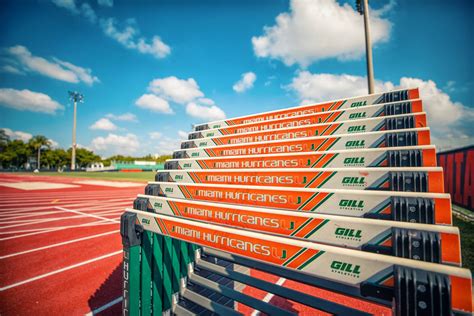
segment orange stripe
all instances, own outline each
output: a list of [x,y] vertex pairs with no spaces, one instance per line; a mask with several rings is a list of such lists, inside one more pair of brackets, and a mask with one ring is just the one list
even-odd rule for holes
[[415,128],[427,127],[427,119],[425,114],[421,114],[423,115],[418,115],[414,116],[415,124]]
[[430,132],[428,131],[422,131],[418,132],[418,145],[427,145],[431,144],[430,139]]
[[409,99],[418,99],[420,95],[419,92],[418,88],[414,88],[416,89],[412,89],[408,90],[408,95]]
[[389,278],[382,283],[382,285],[384,285],[390,287],[394,287],[394,280],[393,276]]
[[[315,180],[314,180],[308,188],[316,188],[329,177],[331,176],[332,172],[329,172],[325,171]],[[315,179],[317,177],[316,175]],[[314,178],[311,180],[312,181]]]
[[207,154],[208,156],[212,157],[216,156],[212,150],[213,149],[204,149],[204,150]]
[[340,112],[334,112],[330,114],[326,120],[327,123],[334,122],[335,118],[337,118],[337,116],[338,116]]
[[436,153],[435,149],[425,149],[422,151],[423,165],[425,167],[431,166],[433,167],[437,166]]
[[473,311],[472,300],[472,280],[454,276],[450,276],[451,283],[452,287],[451,300],[453,308],[459,310],[465,311],[470,313]]
[[[323,220],[319,219],[312,219],[311,222],[310,222],[296,234],[292,237],[297,237],[302,238],[310,232],[320,224]],[[304,223],[303,221],[302,225]],[[297,227],[296,229],[298,229]]]
[[321,193],[317,193],[317,194],[309,203],[305,205],[303,209],[300,210],[305,211],[310,211],[321,201],[330,193],[319,192]]
[[175,202],[171,202],[170,200],[169,204],[172,209],[175,212],[173,213],[177,213],[180,216],[182,216],[182,214],[180,210],[175,204]]
[[304,263],[311,258],[311,257],[319,252],[320,251],[312,249],[308,249],[301,254],[295,259],[286,266],[290,268],[296,269],[302,264]]
[[328,140],[322,147],[317,150],[319,151],[325,151],[329,149],[338,139],[339,138],[330,138],[332,139],[328,139]]
[[333,124],[324,132],[325,133],[320,135],[332,135],[337,128],[338,128],[340,124]]
[[391,205],[388,205],[384,210],[379,213],[380,214],[391,214]]
[[181,192],[182,192],[186,199],[188,199],[192,198],[191,194],[188,192],[185,186],[181,186],[181,184],[179,187]]
[[450,199],[436,198],[435,199],[435,224],[445,224],[452,225],[452,214],[451,203]]
[[189,175],[195,183],[200,183],[202,182],[198,175],[195,174],[197,173],[192,172],[188,172]]
[[442,243],[441,241],[442,253],[442,263],[454,263],[461,264],[461,255],[460,242],[459,235],[455,234],[441,233],[441,237]]
[[412,106],[412,113],[423,112],[423,108],[422,101],[420,100],[416,100],[418,101],[413,101],[411,102]]
[[337,110],[338,109],[343,105],[344,101],[339,101],[335,108],[331,109],[333,110]]
[[322,168],[325,164],[326,163],[335,155],[333,154],[324,154],[322,159],[318,162],[316,166],[313,167],[315,168]]

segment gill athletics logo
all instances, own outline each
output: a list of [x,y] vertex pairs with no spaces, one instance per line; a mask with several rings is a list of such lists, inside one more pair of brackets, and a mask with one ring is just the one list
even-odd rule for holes
[[365,106],[367,105],[367,101],[361,101],[357,102],[353,102],[350,106],[350,108],[356,107]]
[[366,125],[359,125],[355,126],[352,126],[348,127],[348,133],[356,133],[365,132],[366,130]]
[[353,141],[348,141],[345,143],[345,147],[348,148],[364,148],[365,146],[365,140],[351,140]]
[[347,157],[349,158],[345,158],[343,162],[345,166],[361,166],[365,165],[365,157]]
[[341,208],[342,209],[359,210],[363,210],[364,208],[364,201],[362,200],[356,200],[346,199],[342,199],[341,201],[340,199],[339,205]]
[[362,237],[362,230],[358,230],[349,228],[338,227],[335,231],[336,238],[350,240],[360,240]]
[[366,118],[366,112],[359,112],[357,113],[353,113],[349,115],[349,119],[353,119]]
[[342,180],[342,184],[345,186],[365,186],[366,182],[365,181],[365,177],[344,177]]
[[360,269],[360,265],[353,265],[353,264],[340,261],[332,261],[331,266],[331,271],[342,275],[351,276],[357,278],[359,278],[361,273]]

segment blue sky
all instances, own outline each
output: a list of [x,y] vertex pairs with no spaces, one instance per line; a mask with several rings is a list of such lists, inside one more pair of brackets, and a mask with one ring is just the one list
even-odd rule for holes
[[[84,93],[85,101],[78,109],[78,143],[105,156],[116,153],[136,155],[166,153],[177,148],[179,141],[194,123],[270,110],[300,104],[363,94],[366,90],[365,65],[362,18],[355,12],[353,2],[329,0],[193,1],[130,1],[108,0],[40,0],[36,1],[2,1],[0,11],[0,128],[5,128],[12,138],[27,139],[30,135],[43,134],[62,147],[70,146],[72,122],[72,108],[67,96],[68,89]],[[433,141],[442,148],[455,147],[474,143],[474,63],[472,59],[474,23],[468,14],[474,11],[473,1],[387,1],[375,1],[371,12],[376,84],[376,91],[416,86],[421,88],[433,133]]]

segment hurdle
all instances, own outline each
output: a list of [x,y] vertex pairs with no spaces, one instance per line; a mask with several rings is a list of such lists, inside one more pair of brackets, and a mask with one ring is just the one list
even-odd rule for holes
[[[195,315],[202,314],[235,315],[264,313],[270,315],[294,315],[298,309],[310,315],[319,311],[335,315],[369,315],[364,307],[348,306],[346,298],[381,308],[395,315],[472,315],[472,274],[462,266],[459,228],[452,226],[451,196],[445,192],[442,168],[437,167],[436,148],[431,144],[430,131],[418,89],[405,89],[383,93],[294,107],[195,125],[187,138],[165,163],[165,170],[160,170],[122,215],[120,229],[123,247],[123,300],[122,311],[124,315]],[[277,301],[268,300],[274,295],[278,297]]]
[[[169,170],[180,169],[187,170],[191,169],[195,170],[200,169],[246,169],[265,168],[269,169],[278,168],[334,168],[357,167],[437,167],[435,146],[429,145],[424,146],[375,148],[356,150],[336,150],[328,152],[306,152],[258,155],[229,156],[225,157],[187,158],[168,159],[165,163],[164,169]],[[181,156],[177,151],[175,156]]]
[[321,112],[262,121],[203,130],[189,133],[187,138],[191,140],[199,138],[215,137],[232,134],[236,134],[253,132],[310,125],[332,123],[342,121],[361,120],[374,117],[384,117],[405,114],[423,112],[422,101],[419,99],[402,102],[389,103],[374,105],[370,105],[362,107],[354,107],[346,109],[341,109],[333,111]]
[[224,203],[248,205],[286,210],[309,212],[315,212],[324,214],[394,220],[422,223],[452,225],[452,219],[451,202],[449,194],[439,193],[431,193],[384,191],[298,188],[264,186],[204,184],[198,184],[163,182],[150,182],[145,189],[145,194],[159,196],[191,200],[208,201],[214,201]]
[[248,185],[259,186],[292,187],[330,189],[377,190],[444,193],[443,168],[435,168],[328,168],[320,169],[316,168],[308,169],[251,169],[189,170],[176,170],[158,171],[154,179],[159,182],[192,183],[215,184]]
[[350,149],[358,149],[426,145],[430,145],[430,132],[429,128],[415,128],[399,131],[383,131],[349,134],[310,137],[285,140],[277,140],[271,141],[224,145],[194,148],[196,140],[183,142],[182,147],[190,146],[190,148],[175,151],[172,158],[191,158],[236,156],[245,155],[256,155],[280,153],[289,153],[319,151],[328,151]]
[[417,87],[416,89],[409,89],[399,90],[383,93],[362,96],[345,99],[336,100],[315,104],[305,105],[267,112],[244,116],[223,120],[210,122],[202,124],[194,125],[194,130],[197,131],[219,128],[227,126],[257,122],[280,118],[304,115],[308,114],[348,108],[361,107],[374,104],[388,103],[415,99],[419,99],[419,91]]
[[310,125],[268,130],[257,132],[253,132],[227,135],[189,140],[182,143],[182,148],[206,147],[223,145],[228,144],[238,144],[279,140],[283,140],[316,136],[335,135],[355,133],[361,133],[386,130],[396,130],[426,127],[426,112],[396,116],[371,118],[363,120],[353,121],[344,121],[337,123],[333,123]]
[[[472,312],[472,283],[470,270],[445,265],[413,260],[314,243],[216,225],[141,211],[128,208],[122,217],[128,217],[127,221],[133,222],[141,230],[206,247],[223,250],[227,253],[246,257],[261,262],[323,280],[329,284],[340,288],[339,292],[353,293],[368,300],[384,300],[398,313],[409,311],[423,310],[445,314],[453,312],[468,313]],[[230,289],[226,292],[230,296],[232,291],[235,299],[239,298],[247,303],[252,305],[252,299]],[[134,282],[129,282],[127,291],[132,294]],[[413,297],[406,297],[406,290],[418,294]],[[276,307],[271,306],[267,311],[277,312]],[[128,260],[133,260],[134,254],[130,252]],[[152,282],[144,284],[146,288],[152,287]],[[137,227],[132,227],[136,235]],[[437,296],[439,300],[430,299]],[[140,307],[142,302],[135,306]]]
[[[448,226],[420,224],[405,222],[391,221],[328,215],[308,212],[297,212],[238,205],[225,205],[217,203],[169,198],[139,194],[134,204],[135,208],[139,210],[171,216],[175,216],[239,228],[266,232],[326,244],[372,252],[426,261],[461,266],[461,259],[459,230],[455,227]],[[420,243],[420,247],[408,247],[416,241]]]

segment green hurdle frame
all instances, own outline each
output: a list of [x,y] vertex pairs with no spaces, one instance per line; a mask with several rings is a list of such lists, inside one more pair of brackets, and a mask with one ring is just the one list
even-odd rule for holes
[[188,270],[188,265],[195,261],[195,254],[199,246],[142,230],[140,225],[136,225],[135,218],[129,216],[130,214],[124,213],[121,218],[121,230],[123,249],[123,301],[122,305],[123,315],[137,316],[142,315],[159,315],[170,310],[180,290],[182,282],[186,281]]

